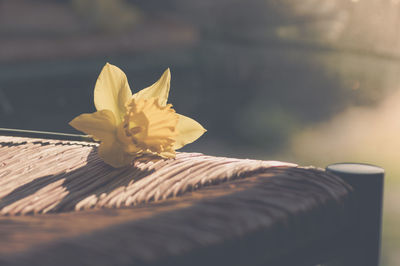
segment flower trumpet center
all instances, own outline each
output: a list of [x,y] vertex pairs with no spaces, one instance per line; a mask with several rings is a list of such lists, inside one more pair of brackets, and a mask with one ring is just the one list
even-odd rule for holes
[[171,104],[160,106],[158,98],[142,99],[138,99],[132,98],[127,107],[127,111],[122,124],[122,130],[119,134],[123,133],[123,141],[137,148],[144,154],[149,153],[154,155],[155,154],[164,157],[173,157],[175,154],[173,147],[177,133],[177,129],[176,128],[179,118]]

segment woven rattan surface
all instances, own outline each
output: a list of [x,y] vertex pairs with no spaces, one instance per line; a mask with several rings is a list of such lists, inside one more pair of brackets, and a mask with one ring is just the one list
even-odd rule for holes
[[198,153],[178,153],[176,159],[151,161],[143,159],[139,161],[135,161],[132,166],[119,169],[115,169],[105,164],[97,155],[97,144],[82,142],[61,141],[10,137],[0,137],[0,213],[6,215],[57,212],[108,207],[125,207],[155,201],[164,200],[204,186],[218,183],[246,176],[252,173],[261,172],[273,166],[296,166],[292,164],[279,162],[228,158],[209,156]]
[[179,153],[176,160],[135,162],[131,168],[113,169],[104,164],[96,155],[96,144],[7,137],[0,137],[0,202],[3,214],[0,218],[0,265],[11,265],[169,265],[204,265],[213,260],[213,265],[247,265],[251,259],[272,260],[286,252],[336,234],[349,225],[349,220],[351,188],[340,179],[317,169],[298,167],[294,165],[271,161],[245,160],[207,156],[195,153]]

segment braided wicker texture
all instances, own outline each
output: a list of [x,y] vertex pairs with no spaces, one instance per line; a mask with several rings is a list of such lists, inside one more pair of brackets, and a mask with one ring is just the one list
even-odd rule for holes
[[273,260],[291,250],[306,246],[336,234],[352,223],[349,214],[352,210],[349,204],[352,189],[339,178],[313,168],[302,168],[292,164],[273,161],[246,160],[208,156],[196,153],[179,153],[175,160],[161,161],[137,161],[130,168],[114,169],[104,164],[96,155],[97,144],[8,137],[0,137],[0,203],[1,207],[0,226],[0,265],[164,265],[246,265]]
[[182,194],[208,185],[215,184],[247,176],[252,173],[261,172],[270,167],[283,166],[295,166],[294,164],[272,161],[264,161],[207,156],[199,153],[178,153],[176,159],[170,160],[143,160],[134,162],[132,166],[120,169],[115,169],[103,163],[97,155],[97,144],[82,142],[61,141],[10,137],[0,137],[0,214],[7,215],[33,214],[52,212],[60,212],[93,208],[116,207],[124,207],[162,200]]

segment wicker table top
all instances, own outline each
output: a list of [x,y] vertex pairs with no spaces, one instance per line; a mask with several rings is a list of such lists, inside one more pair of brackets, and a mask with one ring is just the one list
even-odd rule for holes
[[136,161],[130,168],[114,169],[104,164],[96,155],[97,144],[10,137],[0,137],[0,263],[12,265],[142,265],[176,265],[181,264],[204,265],[211,257],[215,264],[245,265],[251,257],[258,261],[271,261],[289,251],[335,234],[350,224],[348,212],[352,211],[348,204],[351,187],[335,176],[314,168],[304,168],[291,164],[273,161],[246,160],[208,156],[196,153],[179,153],[175,160],[152,161]]

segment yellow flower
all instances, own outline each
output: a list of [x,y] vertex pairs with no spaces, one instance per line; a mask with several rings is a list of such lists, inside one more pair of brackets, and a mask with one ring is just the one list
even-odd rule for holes
[[126,76],[122,70],[115,66],[107,63],[103,68],[97,80],[94,91],[94,101],[97,112],[88,114],[82,114],[72,120],[70,125],[100,141],[98,152],[100,157],[108,164],[116,168],[129,165],[135,158],[148,155],[166,158],[175,158],[175,150],[196,140],[206,131],[199,123],[192,119],[176,113],[171,104],[167,104],[170,85],[170,72],[168,68],[156,83],[132,95]]

